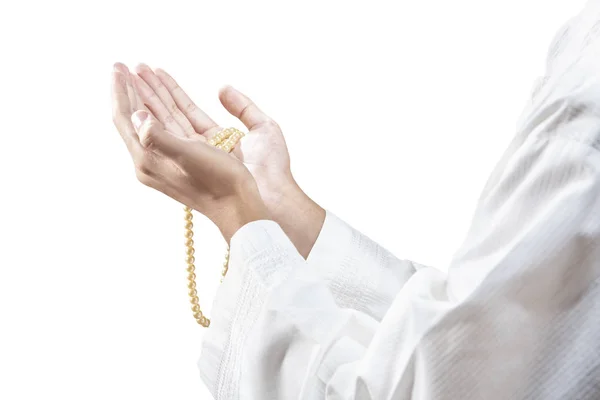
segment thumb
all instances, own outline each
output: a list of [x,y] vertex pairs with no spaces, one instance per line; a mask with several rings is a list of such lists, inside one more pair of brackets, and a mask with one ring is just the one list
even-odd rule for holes
[[219,91],[219,98],[222,104],[227,111],[242,122],[249,130],[251,130],[259,125],[272,121],[269,117],[255,105],[252,100],[236,89],[230,86],[226,86]]
[[131,117],[133,125],[138,135],[141,144],[144,148],[149,149],[173,159],[181,157],[187,146],[186,147],[182,140],[170,132],[165,130],[163,124],[161,123],[148,112],[144,110],[138,110]]

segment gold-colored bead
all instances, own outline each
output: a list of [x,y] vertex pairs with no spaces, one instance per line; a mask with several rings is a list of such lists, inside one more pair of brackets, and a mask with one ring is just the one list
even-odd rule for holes
[[218,145],[229,137],[232,133],[230,129],[224,129],[219,132],[209,139],[208,142],[209,145],[216,146]]
[[244,135],[244,133],[234,128],[226,130],[228,133],[228,137],[226,136],[216,147],[226,152],[231,152],[235,146]]
[[[193,237],[193,216],[191,207],[184,206],[185,213],[184,218],[186,222],[185,227],[185,231],[186,260],[188,276],[188,293],[192,307],[193,315],[199,325],[208,328],[210,325],[210,319],[206,318],[203,314],[200,307],[196,289],[195,262],[194,253],[195,253]],[[230,152],[245,134],[235,128],[227,128],[220,131],[206,142],[226,152]],[[229,247],[225,255],[223,265],[221,283],[226,275],[228,270],[229,256]]]

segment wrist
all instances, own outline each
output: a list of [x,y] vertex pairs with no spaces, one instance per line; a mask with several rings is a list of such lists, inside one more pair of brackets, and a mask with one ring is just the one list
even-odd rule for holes
[[243,191],[226,199],[219,200],[220,207],[213,215],[211,219],[218,227],[227,243],[229,243],[233,235],[243,226],[253,221],[271,219],[263,201],[255,187],[252,191]]
[[278,223],[293,243],[300,254],[306,258],[314,245],[323,225],[325,218],[326,211],[321,207],[308,196],[302,190],[292,178],[287,184],[278,185],[271,193],[276,193],[270,196],[262,196],[272,201],[266,202],[268,211],[271,219]]

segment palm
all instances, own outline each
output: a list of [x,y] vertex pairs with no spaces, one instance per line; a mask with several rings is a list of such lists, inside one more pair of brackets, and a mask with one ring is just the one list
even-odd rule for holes
[[[233,155],[242,161],[254,177],[267,206],[277,203],[281,186],[291,181],[290,162],[286,144],[282,133],[278,125],[261,111],[248,97],[228,86],[220,92],[219,98],[226,110],[242,121],[249,131],[247,135],[233,151]],[[164,124],[166,129],[178,135],[209,138],[222,129],[217,123],[196,106],[174,79],[162,70],[153,71],[145,65],[140,65],[137,69],[138,76],[134,76],[136,91],[141,98],[139,102],[145,104],[155,117]]]
[[289,169],[289,156],[283,135],[277,129],[260,127],[249,132],[239,147],[235,149],[234,154],[237,157],[244,163],[256,179],[259,180],[265,175],[279,171],[284,171]]

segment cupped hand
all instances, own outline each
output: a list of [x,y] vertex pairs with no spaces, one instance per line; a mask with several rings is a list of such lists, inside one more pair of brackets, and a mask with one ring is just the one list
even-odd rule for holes
[[[254,220],[268,218],[268,214],[252,175],[240,160],[206,143],[205,132],[217,125],[199,131],[190,123],[195,122],[196,127],[207,127],[211,121],[205,114],[186,103],[186,110],[193,116],[191,120],[178,115],[172,116],[175,107],[161,109],[156,102],[146,101],[151,113],[144,109],[144,100],[136,92],[132,84],[132,76],[124,65],[116,63],[113,75],[112,89],[113,99],[113,119],[133,158],[137,177],[144,184],[160,191],[180,202],[201,212],[213,221],[219,228],[227,241],[243,225]],[[183,124],[186,120],[190,125]],[[177,123],[175,117],[180,119]]]
[[[219,92],[219,99],[226,110],[244,124],[249,132],[234,149],[233,154],[242,161],[254,177],[270,217],[280,225],[303,256],[307,257],[321,229],[325,216],[325,211],[304,193],[294,180],[290,168],[290,158],[283,134],[278,124],[257,107],[248,97],[228,85]],[[218,124],[196,105],[173,78],[163,70],[158,69],[154,71],[144,64],[140,64],[136,69],[138,75],[133,75],[134,85],[139,99],[167,129],[183,137],[193,138],[201,136],[208,139],[222,129]]]
[[[325,216],[325,211],[302,191],[293,178],[290,168],[290,160],[287,148],[282,132],[277,123],[260,110],[248,97],[231,87],[226,87],[219,92],[219,98],[226,110],[241,121],[248,128],[249,132],[234,149],[233,155],[243,162],[254,178],[270,218],[276,221],[283,229],[303,256],[307,257],[321,229]],[[153,71],[147,66],[141,63],[136,69],[138,75],[130,74],[122,64],[127,77],[129,94],[138,109],[149,110],[157,120],[165,126],[166,130],[180,137],[199,140],[210,138],[222,129],[219,125],[195,104],[171,76],[159,69]],[[141,177],[148,180],[146,176]]]
[[[247,134],[234,149],[233,154],[244,163],[255,179],[262,197],[268,209],[272,212],[280,205],[282,196],[291,192],[295,185],[290,169],[289,153],[281,130],[277,123],[263,112],[246,96],[228,85],[219,92],[219,99],[226,110],[241,121],[248,130]],[[161,69],[152,70],[146,64],[141,64],[136,67],[137,75],[133,75],[134,86],[141,99],[157,119],[165,125],[166,129],[183,137],[193,138],[200,136],[210,138],[222,129],[218,124],[196,105],[179,85],[168,73]]]

